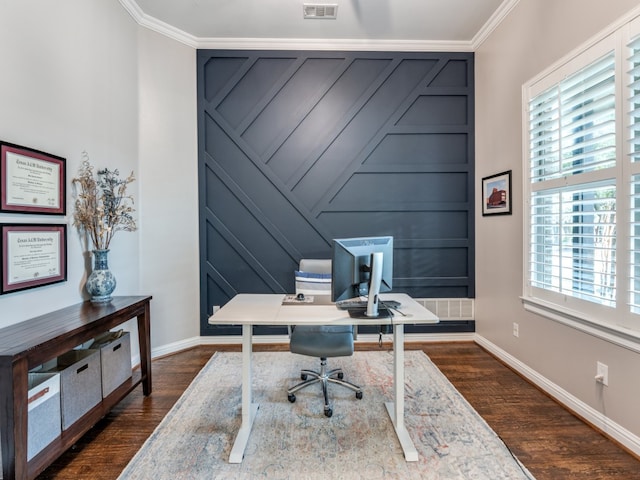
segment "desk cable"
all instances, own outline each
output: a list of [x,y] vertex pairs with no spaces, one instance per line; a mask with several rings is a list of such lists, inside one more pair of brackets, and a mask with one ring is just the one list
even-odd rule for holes
[[[379,335],[379,339],[378,343],[380,349],[383,345],[382,339],[384,333],[390,333],[390,328],[391,330],[392,325],[380,325]],[[404,316],[405,314],[394,308],[384,303],[384,301],[380,301],[380,304],[386,309],[388,317],[392,323],[394,315],[393,311],[397,311],[399,313]]]

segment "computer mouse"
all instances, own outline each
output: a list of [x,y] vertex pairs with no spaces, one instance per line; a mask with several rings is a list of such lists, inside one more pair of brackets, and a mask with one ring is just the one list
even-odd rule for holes
[[299,301],[301,301],[305,299],[305,297],[303,293],[299,293],[298,295],[297,293],[296,299]]

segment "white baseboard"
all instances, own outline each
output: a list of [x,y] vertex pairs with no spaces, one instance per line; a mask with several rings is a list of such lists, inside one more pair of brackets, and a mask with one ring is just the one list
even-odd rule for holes
[[635,454],[640,456],[640,438],[617,423],[552,382],[488,340],[477,333],[473,339],[480,345],[528,380],[537,386],[565,407],[598,429],[607,436],[616,441]]
[[200,337],[192,337],[186,339],[175,342],[158,347],[152,348],[152,358],[160,357],[164,356],[191,348],[195,347],[201,344]]

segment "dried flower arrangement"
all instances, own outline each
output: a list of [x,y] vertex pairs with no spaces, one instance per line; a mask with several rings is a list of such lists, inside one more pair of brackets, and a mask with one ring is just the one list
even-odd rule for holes
[[94,250],[108,250],[111,240],[117,231],[135,231],[137,226],[132,214],[135,210],[132,206],[134,202],[133,197],[126,193],[127,186],[135,180],[133,172],[124,180],[120,179],[118,170],[101,169],[97,171],[97,177],[94,177],[93,168],[86,152],[83,152],[83,160],[77,176],[71,180],[76,190],[75,208],[73,225],[82,233],[86,234],[92,240]]

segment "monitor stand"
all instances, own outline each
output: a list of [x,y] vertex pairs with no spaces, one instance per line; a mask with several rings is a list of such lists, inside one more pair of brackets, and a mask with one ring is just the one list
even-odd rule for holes
[[374,320],[382,318],[384,319],[388,319],[392,318],[392,313],[387,308],[381,307],[378,308],[378,315],[374,317],[366,315],[367,308],[366,307],[362,308],[356,308],[348,309],[348,312],[351,318],[363,319],[367,319]]

